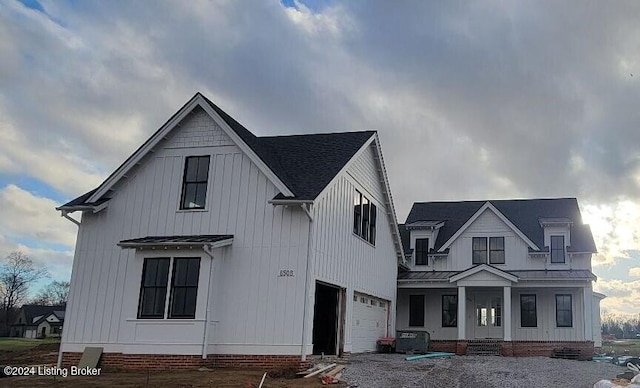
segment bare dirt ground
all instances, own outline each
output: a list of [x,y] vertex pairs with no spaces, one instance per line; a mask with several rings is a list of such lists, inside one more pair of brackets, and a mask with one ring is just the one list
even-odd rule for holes
[[[36,376],[8,377],[0,378],[0,387],[94,387],[98,388],[109,387],[127,388],[166,387],[188,388],[203,387],[239,387],[243,388],[258,387],[263,375],[267,371],[254,369],[216,369],[203,371],[191,370],[152,372],[105,372],[98,376],[89,377],[69,376],[65,378],[60,376]],[[46,364],[51,365],[56,363],[59,343],[44,343],[30,349],[9,351],[5,350],[0,351],[0,366],[8,365],[15,366],[41,365]],[[314,388],[323,386],[318,378],[303,379],[295,376],[292,372],[280,371],[270,371],[264,382],[263,388],[282,388],[287,387]]]

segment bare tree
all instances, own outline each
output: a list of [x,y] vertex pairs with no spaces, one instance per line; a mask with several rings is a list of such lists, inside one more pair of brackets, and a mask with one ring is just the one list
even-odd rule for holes
[[41,289],[35,297],[32,302],[33,304],[46,305],[65,305],[67,301],[68,294],[70,286],[70,282],[66,281],[53,281],[46,286]]
[[29,289],[33,284],[39,280],[49,276],[48,271],[43,268],[36,268],[31,259],[20,251],[14,251],[7,256],[4,262],[0,267],[0,298],[2,303],[2,307],[5,312],[5,328],[9,326],[10,315],[9,312],[20,303],[24,301],[29,293]]

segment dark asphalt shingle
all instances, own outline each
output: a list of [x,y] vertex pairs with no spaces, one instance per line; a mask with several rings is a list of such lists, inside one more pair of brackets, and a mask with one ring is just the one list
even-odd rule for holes
[[[368,131],[282,136],[257,137],[207,98],[202,96],[210,106],[292,192],[295,200],[314,200],[362,146],[374,135],[376,131]],[[96,191],[93,190],[65,204],[60,208],[82,205],[92,205],[85,202]],[[278,194],[275,199],[284,199],[284,195]]]
[[[544,250],[544,231],[540,224],[539,218],[568,218],[574,223],[571,229],[571,245],[568,251],[579,252],[596,252],[595,243],[589,227],[583,223],[577,200],[573,198],[561,198],[557,199],[490,200],[491,204],[542,250]],[[440,228],[435,244],[436,251],[445,244],[487,201],[462,201],[460,202],[437,202],[415,203],[407,217],[406,224],[418,221],[445,221],[444,227]]]
[[120,241],[118,245],[142,245],[165,244],[171,245],[172,244],[200,244],[213,243],[225,240],[232,239],[234,235],[186,235],[184,236],[149,236],[140,238],[130,239]]

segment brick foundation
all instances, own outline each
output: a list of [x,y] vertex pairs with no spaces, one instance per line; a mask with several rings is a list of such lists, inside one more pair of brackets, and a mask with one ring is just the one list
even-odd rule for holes
[[[122,370],[160,370],[183,369],[193,369],[201,367],[219,368],[234,367],[269,369],[294,369],[298,371],[304,370],[310,367],[311,361],[301,361],[299,355],[210,355],[205,359],[198,355],[164,355],[142,354],[103,353],[98,366],[107,371]],[[81,353],[70,353],[64,352],[62,364],[66,367],[77,365],[81,357]]]
[[441,352],[445,352],[456,353],[457,347],[457,341],[453,340],[431,340],[429,343],[429,351]]
[[569,341],[565,342],[553,341],[513,341],[509,343],[503,343],[503,355],[504,353],[505,344],[510,344],[511,348],[512,356],[516,357],[539,356],[549,357],[553,355],[554,349],[570,348],[578,350],[580,353],[579,360],[590,360],[595,353],[594,348],[594,342],[590,341]]
[[[590,341],[569,341],[565,342],[555,341],[508,341],[506,342],[501,342],[501,355],[507,357],[519,357],[538,356],[549,357],[553,355],[554,349],[570,348],[580,351],[580,360],[588,360],[595,354],[594,343]],[[444,340],[431,340],[429,344],[429,350],[434,351],[451,352],[460,355],[467,355],[468,341]]]

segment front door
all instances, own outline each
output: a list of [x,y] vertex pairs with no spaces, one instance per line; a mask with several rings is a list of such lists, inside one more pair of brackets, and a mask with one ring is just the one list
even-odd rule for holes
[[502,297],[497,293],[477,293],[474,298],[475,315],[474,330],[474,336],[476,339],[499,338],[503,338],[502,321]]

